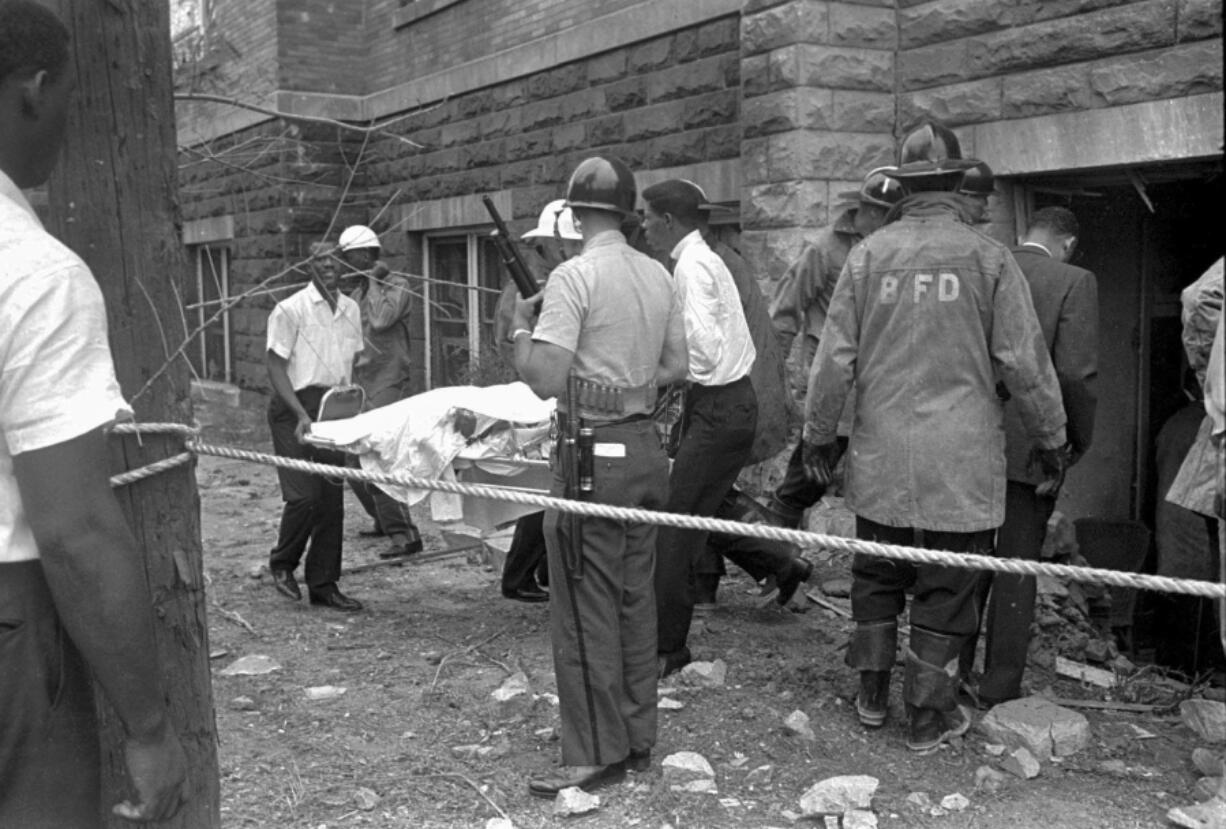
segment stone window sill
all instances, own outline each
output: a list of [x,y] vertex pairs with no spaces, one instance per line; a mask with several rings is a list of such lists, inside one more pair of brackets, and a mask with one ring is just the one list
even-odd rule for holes
[[397,29],[407,26],[421,19],[464,1],[462,0],[412,0],[393,12],[393,27]]

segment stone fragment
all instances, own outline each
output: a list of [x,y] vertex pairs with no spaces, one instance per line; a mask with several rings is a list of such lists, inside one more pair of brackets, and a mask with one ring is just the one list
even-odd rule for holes
[[1189,699],[1180,703],[1180,713],[1183,723],[1195,732],[1201,739],[1214,744],[1226,741],[1226,703],[1200,699]]
[[929,795],[925,792],[911,792],[906,799],[907,803],[922,810],[926,810],[932,806]]
[[1091,640],[1087,645],[1085,649],[1085,657],[1088,661],[1096,663],[1104,663],[1108,661],[1109,657],[1109,651],[1107,643],[1102,640]]
[[685,666],[680,673],[680,682],[687,685],[699,687],[720,687],[724,685],[727,673],[727,664],[722,660],[718,659],[712,662],[693,662]]
[[1027,780],[1038,776],[1041,770],[1041,765],[1031,752],[1024,748],[1017,748],[1006,757],[1002,764],[1003,769],[1021,779]]
[[1005,781],[1005,777],[999,770],[987,765],[981,765],[976,769],[975,776],[975,786],[976,790],[991,793],[998,791]]
[[264,675],[280,669],[281,665],[269,656],[258,654],[250,654],[236,660],[219,672],[224,676],[235,676]]
[[1203,776],[1220,776],[1223,772],[1223,757],[1221,751],[1213,751],[1199,746],[1192,751],[1191,760],[1194,766]]
[[811,726],[809,716],[802,711],[796,710],[791,713],[784,721],[785,728],[790,732],[806,740],[812,741],[816,740],[816,735]]
[[657,707],[661,710],[682,710],[686,705],[682,702],[666,697],[662,697],[658,699]]
[[952,812],[959,812],[964,810],[970,805],[970,801],[966,797],[960,793],[953,793],[942,798],[940,805],[942,809]]
[[509,819],[501,817],[494,817],[487,820],[484,829],[515,829],[514,825]]
[[745,782],[749,786],[760,785],[767,785],[772,781],[774,769],[772,765],[764,765],[755,768],[746,775]]
[[801,796],[800,805],[802,812],[806,815],[833,813],[842,813],[855,809],[870,809],[872,798],[879,785],[879,779],[866,775],[848,775],[829,778],[815,784]]
[[255,701],[249,697],[245,696],[239,696],[231,700],[230,707],[232,710],[243,711],[251,711],[257,709]]
[[553,810],[554,816],[564,817],[584,814],[597,810],[600,805],[600,799],[598,795],[590,794],[577,787],[570,787],[560,790],[555,799]]
[[713,780],[715,776],[714,769],[706,758],[695,752],[683,751],[666,756],[661,765],[663,778],[673,784],[681,784],[704,779]]
[[1199,803],[1214,797],[1217,793],[1221,785],[1221,777],[1215,776],[1208,776],[1198,779],[1194,785],[1194,797]]
[[851,581],[848,579],[833,579],[822,582],[820,586],[823,593],[828,596],[838,598],[846,598],[850,596],[851,586]]
[[984,749],[989,755],[998,757],[1004,754],[1007,748],[1004,744],[990,743],[989,744],[985,744]]
[[455,758],[463,760],[471,760],[477,758],[479,750],[483,747],[479,744],[466,744],[451,747],[451,753]]
[[355,792],[353,796],[354,805],[359,809],[363,811],[371,811],[377,806],[381,799],[379,795],[371,789],[364,787],[360,787]]
[[1046,761],[1055,756],[1067,756],[1085,747],[1089,743],[1090,729],[1088,720],[1081,714],[1059,706],[1042,697],[1032,696],[1003,703],[992,708],[979,723],[978,729],[993,743],[1002,743],[1011,748],[1025,748],[1039,760]]
[[713,779],[699,779],[686,782],[670,784],[670,790],[676,792],[717,795],[718,791],[716,783]]
[[516,673],[509,677],[496,689],[490,695],[501,718],[507,719],[526,714],[533,704],[533,693],[527,677],[522,671]]
[[558,729],[552,725],[534,730],[534,736],[544,741],[551,741],[559,739]]
[[309,687],[305,689],[305,695],[308,700],[315,701],[324,701],[338,698],[346,693],[347,688],[338,686],[325,685],[321,686]]
[[1101,772],[1114,775],[1121,776],[1127,775],[1127,767],[1123,760],[1113,759],[1115,760],[1106,760],[1099,763],[1098,768]]
[[877,817],[872,811],[866,810],[854,809],[844,813],[842,817],[842,829],[877,829],[878,825]]

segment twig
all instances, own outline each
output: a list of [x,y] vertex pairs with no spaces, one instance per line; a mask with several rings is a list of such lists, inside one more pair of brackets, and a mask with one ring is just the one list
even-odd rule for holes
[[510,820],[509,815],[492,799],[485,793],[477,783],[463,774],[455,773],[438,773],[424,776],[459,780],[467,784],[472,788],[497,812],[499,816],[506,820]]
[[815,594],[815,591],[809,591],[804,594],[809,600],[822,607],[833,612],[842,617],[850,619],[852,616],[851,612],[828,601]]
[[419,149],[426,149],[423,145],[386,130],[388,125],[420,113],[416,111],[399,115],[385,121],[365,126],[361,126],[321,116],[313,116],[289,113],[228,97],[203,93],[181,93],[173,95],[176,101],[201,101],[221,104],[246,109],[290,121],[328,125],[341,129],[360,133],[368,136],[375,133],[382,134]]
[[213,602],[213,607],[225,618],[243,627],[254,636],[259,637],[259,632],[236,611],[228,610],[217,603]]
[[1140,713],[1153,713],[1161,710],[1165,710],[1175,707],[1172,705],[1162,705],[1093,700],[1082,700],[1058,698],[1051,698],[1050,702],[1063,707],[1068,707]]
[[500,630],[486,639],[478,643],[469,646],[461,650],[445,655],[440,661],[430,687],[427,693],[433,693],[439,679],[442,670],[445,665],[451,658],[461,656],[475,651],[502,635],[505,631]]

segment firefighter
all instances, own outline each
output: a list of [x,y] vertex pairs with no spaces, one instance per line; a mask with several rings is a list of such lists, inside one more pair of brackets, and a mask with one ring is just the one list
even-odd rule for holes
[[[855,385],[856,402],[845,476],[846,503],[855,514],[859,539],[989,555],[1004,514],[1005,463],[1002,403],[996,392],[997,374],[1016,400],[1037,460],[1050,478],[1062,476],[1067,449],[1060,392],[1024,278],[1006,247],[969,228],[957,186],[972,163],[962,159],[955,135],[938,124],[923,124],[904,140],[899,168],[890,173],[909,193],[895,208],[899,216],[851,251],[835,288],[810,377],[803,440],[804,464],[816,483],[829,484],[841,452],[836,430],[849,390]],[[978,628],[975,570],[908,563],[859,553],[853,561],[852,613],[856,623],[846,661],[861,674],[855,709],[864,727],[879,728],[886,718],[891,667],[895,660],[897,627],[907,588],[914,587],[903,694],[909,717],[907,747],[927,753],[970,727],[969,711],[957,703],[958,655],[964,639]]]

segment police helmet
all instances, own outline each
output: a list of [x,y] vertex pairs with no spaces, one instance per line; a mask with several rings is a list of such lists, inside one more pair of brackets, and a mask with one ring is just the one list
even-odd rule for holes
[[592,208],[628,215],[634,212],[636,197],[636,187],[633,174],[623,162],[616,158],[592,157],[581,162],[574,171],[569,181],[565,206],[571,208]]

